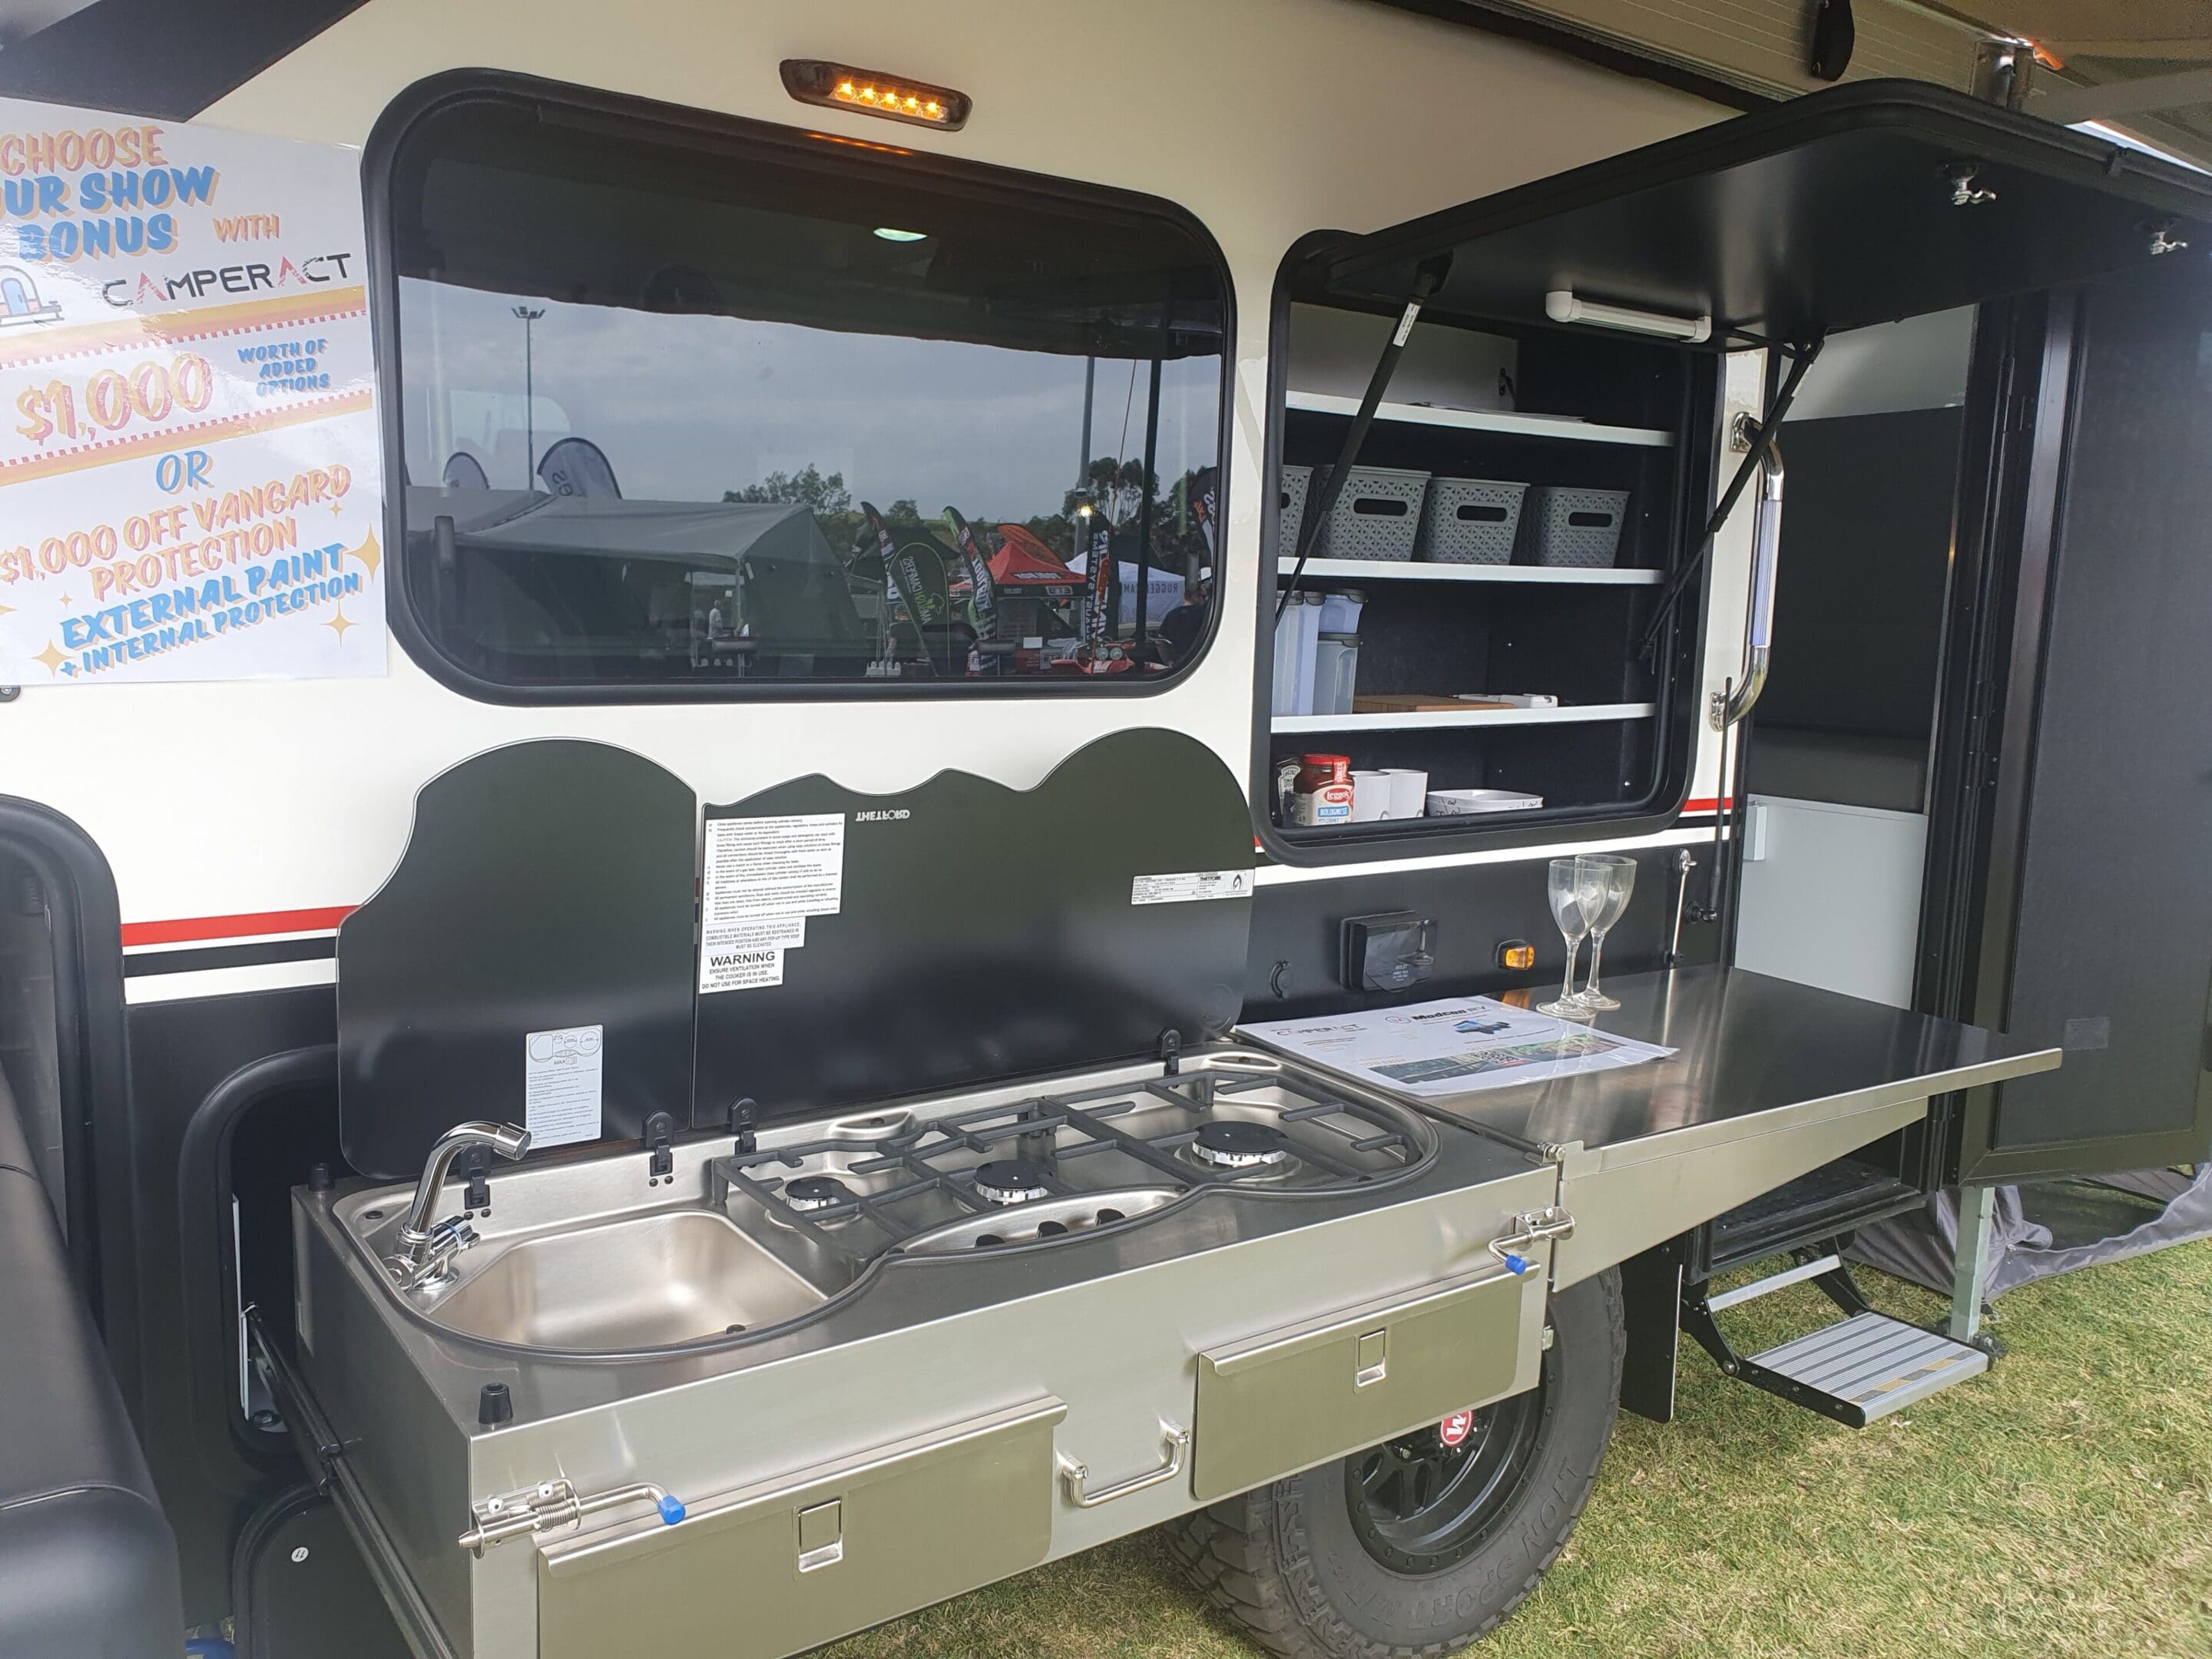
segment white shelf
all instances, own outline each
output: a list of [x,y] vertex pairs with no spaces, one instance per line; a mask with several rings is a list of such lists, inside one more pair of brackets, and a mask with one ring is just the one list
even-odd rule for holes
[[1656,705],[1649,702],[1533,708],[1480,708],[1395,713],[1273,717],[1270,727],[1274,733],[1286,734],[1373,730],[1408,730],[1633,720],[1654,717]]
[[[1674,435],[1663,430],[1613,426],[1570,419],[1501,411],[1469,411],[1385,401],[1378,407],[1377,419],[1488,432],[1508,435],[1655,448],[1673,447]],[[1334,395],[1291,391],[1285,398],[1290,410],[1350,416],[1357,414],[1360,399]]]
[[[1554,568],[1534,566],[1461,564],[1408,561],[1316,558],[1307,560],[1304,580],[1449,581],[1549,585],[1655,586],[1662,582],[1664,573],[1651,569],[1603,568]],[[1297,568],[1294,557],[1279,557],[1279,576],[1286,577]]]

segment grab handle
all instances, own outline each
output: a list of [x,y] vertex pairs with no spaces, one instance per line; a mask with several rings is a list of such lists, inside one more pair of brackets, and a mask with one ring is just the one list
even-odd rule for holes
[[[1709,720],[1714,730],[1723,731],[1746,716],[1760,696],[1769,673],[1772,619],[1784,485],[1784,469],[1778,442],[1769,442],[1762,457],[1760,488],[1755,503],[1753,585],[1744,677],[1729,690],[1713,694],[1709,702]],[[1759,424],[1747,415],[1738,415],[1735,430],[1736,445],[1747,450],[1759,441]]]
[[1190,1431],[1164,1420],[1160,1424],[1166,1461],[1160,1468],[1121,1483],[1086,1493],[1085,1489],[1089,1470],[1082,1462],[1062,1455],[1059,1459],[1060,1474],[1070,1504],[1079,1509],[1094,1508],[1176,1479],[1182,1473],[1190,1443]]

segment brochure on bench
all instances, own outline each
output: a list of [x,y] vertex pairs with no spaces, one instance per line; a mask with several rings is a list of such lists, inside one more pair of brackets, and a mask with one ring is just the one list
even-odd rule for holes
[[1420,1096],[1445,1096],[1524,1085],[1642,1064],[1675,1052],[1483,997],[1473,997],[1346,1014],[1250,1024],[1243,1030],[1279,1049],[1388,1089]]

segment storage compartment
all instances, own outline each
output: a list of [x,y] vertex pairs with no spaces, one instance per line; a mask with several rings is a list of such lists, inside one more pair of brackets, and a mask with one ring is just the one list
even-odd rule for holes
[[1520,1277],[1492,1267],[1407,1298],[1375,1303],[1200,1355],[1192,1493],[1201,1503],[1227,1497],[1377,1443],[1511,1391],[1519,1370],[1525,1309],[1541,1306],[1545,1274]]
[[[1687,632],[1656,662],[1644,652],[1645,632],[1693,514],[1683,433],[1697,431],[1719,388],[1717,364],[1645,342],[1533,327],[1486,332],[1423,316],[1411,339],[1425,343],[1416,402],[1398,403],[1395,380],[1361,447],[1353,484],[1364,494],[1427,478],[1407,560],[1405,522],[1338,503],[1281,618],[1263,799],[1277,763],[1316,748],[1348,754],[1357,771],[1401,768],[1430,773],[1427,789],[1517,794],[1512,821],[1616,819],[1672,804],[1667,778],[1688,763]],[[1344,374],[1345,313],[1318,303],[1292,305],[1282,459],[1285,475],[1307,469],[1302,510],[1312,507],[1358,405]],[[1322,827],[1272,824],[1283,841],[1315,846],[1485,828],[1502,822],[1493,811],[1430,811],[1415,815],[1352,816]],[[1349,707],[1340,677],[1308,669],[1302,635],[1334,631],[1306,614],[1308,599],[1357,586],[1362,596],[1357,657],[1328,651],[1330,667],[1353,666]],[[1287,515],[1279,526],[1276,594],[1291,574],[1296,543]],[[1348,558],[1334,526],[1357,517],[1369,556]]]
[[694,1504],[679,1527],[664,1526],[658,1516],[544,1544],[538,1555],[538,1659],[603,1659],[617,1653],[715,1654],[727,1659],[777,1659],[1036,1565],[1048,1552],[1054,1491],[1054,1427],[1066,1413],[1058,1400],[1045,1400]]

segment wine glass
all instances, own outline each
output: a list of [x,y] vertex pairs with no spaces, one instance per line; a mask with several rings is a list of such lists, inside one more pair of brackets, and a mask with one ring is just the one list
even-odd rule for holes
[[1574,968],[1581,941],[1589,930],[1591,917],[1603,906],[1606,887],[1601,868],[1585,858],[1565,857],[1550,860],[1547,878],[1547,896],[1554,918],[1566,943],[1566,965],[1562,993],[1557,1000],[1538,1006],[1537,1012],[1569,1019],[1589,1019],[1593,1012],[1573,994]]
[[1584,854],[1585,861],[1598,867],[1602,888],[1599,902],[1589,915],[1589,927],[1592,945],[1592,960],[1588,981],[1577,999],[1583,1006],[1592,1012],[1619,1009],[1621,1003],[1603,994],[1599,986],[1602,945],[1607,934],[1623,915],[1632,894],[1638,866],[1634,859],[1625,854]]

